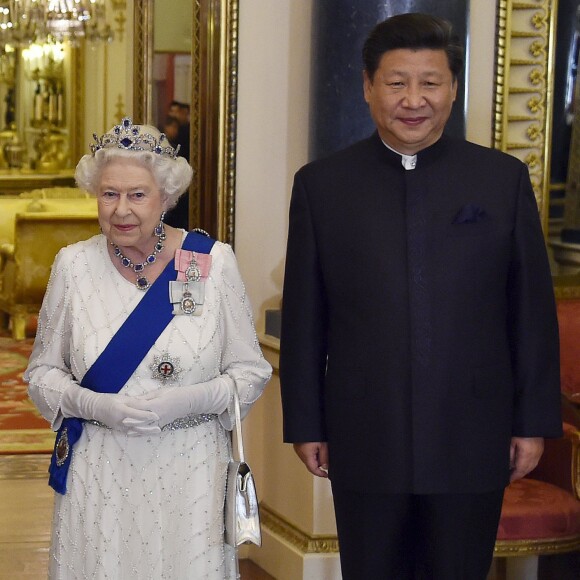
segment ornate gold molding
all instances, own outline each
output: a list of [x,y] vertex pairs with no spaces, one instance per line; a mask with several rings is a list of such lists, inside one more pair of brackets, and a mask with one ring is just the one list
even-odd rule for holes
[[153,50],[153,0],[134,0],[134,14],[133,61],[134,65],[133,78],[133,123],[143,123],[151,119],[151,69]]
[[576,536],[566,540],[556,538],[552,539],[540,540],[502,541],[496,541],[494,552],[495,557],[525,556],[542,555],[547,555],[570,552],[580,548],[580,537]]
[[274,534],[280,537],[290,544],[303,554],[324,553],[339,553],[338,538],[332,535],[320,535],[310,536],[289,522],[261,501],[260,506],[260,517],[262,526]]
[[518,2],[514,0],[499,0],[497,14],[496,70],[494,106],[494,123],[493,136],[494,146],[519,158],[528,165],[545,232],[547,230],[550,166],[550,149],[552,122],[552,107],[553,67],[557,5],[557,0],[534,0],[526,2]]
[[558,276],[554,281],[554,288],[555,298],[558,300],[580,299],[580,276],[575,276],[571,275],[567,276]]
[[118,93],[117,98],[115,104],[115,119],[121,119],[125,116],[127,108],[124,99],[124,93]]
[[[193,0],[192,43],[192,68],[191,133],[190,161],[195,172],[190,194],[190,222],[196,226],[202,227],[221,240],[233,244],[235,221],[235,189],[237,106],[237,69],[239,6],[238,0]],[[139,123],[151,120],[151,67],[153,52],[153,16],[154,0],[135,0],[134,31],[134,87],[133,116]]]
[[220,238],[226,240],[231,244],[234,244],[235,222],[235,201],[237,134],[237,96],[238,86],[237,77],[239,8],[237,0],[229,5],[230,14],[227,20],[228,27],[226,41],[225,79],[224,96],[225,100],[226,122],[225,151],[223,173],[223,180],[224,186],[221,191],[218,208],[219,221],[218,228]]
[[199,224],[222,240],[234,244],[236,135],[237,119],[237,66],[239,9],[238,0],[199,0],[199,18],[202,25],[199,30],[199,71],[198,84],[193,86],[200,99],[196,102],[199,118],[199,145],[196,150],[198,164],[194,168],[197,172],[194,182],[194,195],[199,198]]
[[125,26],[127,19],[126,14],[127,4],[126,0],[110,0],[113,9],[114,15],[114,20],[116,27],[114,31],[117,39],[122,43],[125,31]]

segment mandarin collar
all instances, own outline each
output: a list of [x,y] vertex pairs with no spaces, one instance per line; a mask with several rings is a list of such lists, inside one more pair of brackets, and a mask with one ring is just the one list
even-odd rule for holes
[[[416,167],[411,171],[415,171],[423,169],[440,159],[447,149],[449,144],[450,138],[444,134],[436,142],[417,153],[417,160]],[[380,159],[385,162],[394,167],[398,167],[402,171],[406,171],[401,162],[401,154],[393,151],[386,146],[383,142],[377,131],[370,137]]]

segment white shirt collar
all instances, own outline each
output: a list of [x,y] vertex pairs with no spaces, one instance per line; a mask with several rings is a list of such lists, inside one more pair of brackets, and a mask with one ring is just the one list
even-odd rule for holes
[[406,170],[411,170],[415,169],[416,165],[417,155],[409,155],[403,154],[397,151],[391,147],[386,143],[382,141],[385,146],[389,149],[402,157],[401,162],[403,166]]

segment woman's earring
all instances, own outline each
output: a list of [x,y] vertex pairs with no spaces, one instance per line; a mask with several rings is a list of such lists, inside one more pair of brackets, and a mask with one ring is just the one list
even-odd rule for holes
[[160,221],[159,223],[154,229],[153,235],[158,237],[160,240],[165,238],[164,222],[163,221],[166,214],[166,213],[167,212],[163,211],[160,217]]
[[153,235],[158,237],[160,241],[162,241],[166,239],[166,237],[163,220],[166,212],[162,212],[159,224],[154,228]]

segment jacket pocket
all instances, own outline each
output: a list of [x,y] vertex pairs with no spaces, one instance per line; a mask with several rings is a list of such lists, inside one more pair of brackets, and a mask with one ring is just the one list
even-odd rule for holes
[[492,234],[498,229],[495,223],[488,221],[457,224],[452,224],[448,230],[448,235],[451,237],[465,237],[467,238],[477,236]]

